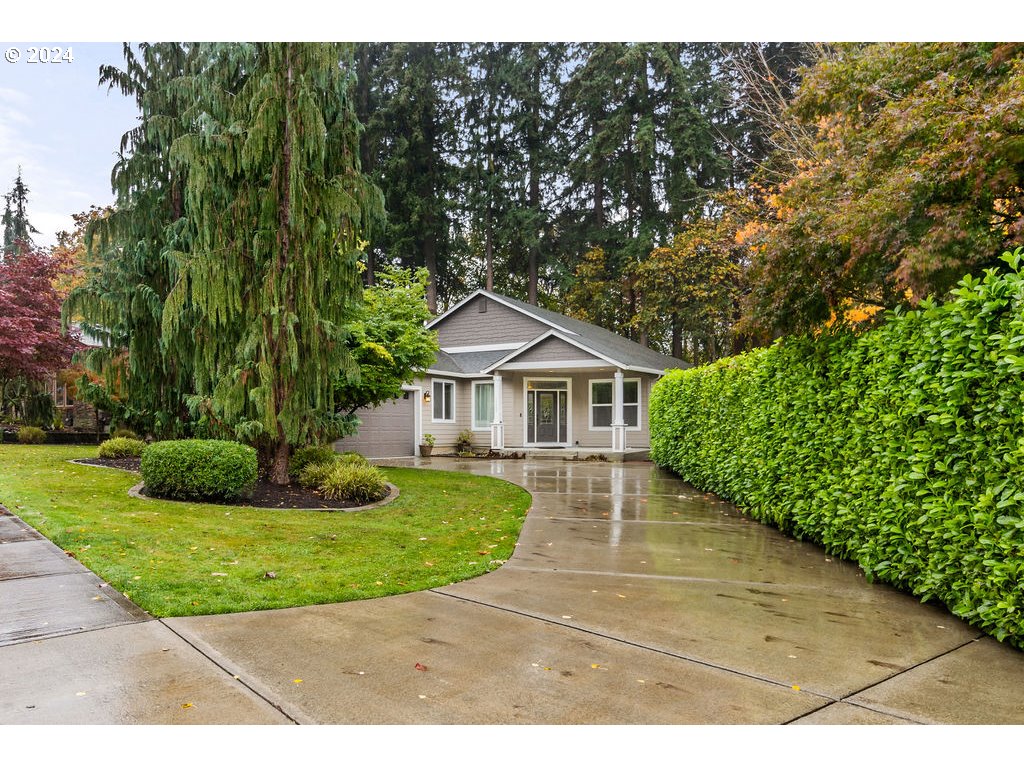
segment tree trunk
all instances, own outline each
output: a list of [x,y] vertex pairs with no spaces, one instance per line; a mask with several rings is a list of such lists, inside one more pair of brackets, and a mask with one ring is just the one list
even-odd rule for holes
[[678,314],[674,313],[671,318],[672,330],[671,355],[676,358],[682,359],[683,355],[682,334],[682,324]]
[[426,297],[428,308],[432,314],[437,315],[437,297],[438,293],[437,286],[438,282],[436,250],[434,241],[432,236],[428,235],[422,246],[422,251],[424,259],[424,264],[429,273],[429,281],[427,287],[427,293]]
[[528,204],[532,215],[529,235],[528,276],[528,303],[536,306],[538,302],[539,242],[540,202],[540,134],[541,68],[539,46],[534,46],[534,64],[531,94],[530,117],[527,136],[529,152],[529,197]]
[[[289,481],[287,469],[289,447],[283,427],[280,422],[280,415],[287,398],[286,383],[279,380],[285,349],[287,334],[287,317],[293,312],[294,300],[291,288],[291,281],[285,281],[285,311],[281,312],[276,334],[272,331],[268,343],[273,380],[266,384],[272,388],[272,400],[276,410],[277,430],[273,461],[268,478],[272,484],[287,485]],[[283,137],[281,152],[282,162],[280,179],[281,193],[278,212],[279,224],[277,269],[279,275],[286,275],[291,246],[290,231],[291,206],[290,187],[290,174],[292,159],[292,138],[289,115],[293,107],[293,73],[289,47],[286,57],[287,67]]]

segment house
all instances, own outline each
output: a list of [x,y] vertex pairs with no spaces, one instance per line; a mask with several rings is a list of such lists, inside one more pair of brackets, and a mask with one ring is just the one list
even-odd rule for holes
[[376,458],[414,455],[424,433],[436,438],[436,452],[451,452],[460,431],[471,432],[473,449],[512,452],[540,449],[581,449],[612,454],[646,451],[649,447],[648,402],[653,383],[669,369],[689,367],[687,363],[649,349],[602,328],[489,291],[478,290],[427,324],[438,333],[440,350],[432,367],[406,387],[402,397],[377,407],[356,412],[362,423],[358,433],[335,443],[337,450],[352,450]]

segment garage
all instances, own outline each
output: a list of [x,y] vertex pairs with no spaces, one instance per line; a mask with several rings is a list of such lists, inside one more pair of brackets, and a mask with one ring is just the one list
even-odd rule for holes
[[415,455],[415,404],[417,400],[413,393],[406,391],[402,397],[383,404],[376,408],[359,409],[356,413],[362,423],[357,434],[349,436],[337,441],[334,445],[337,451],[355,451],[368,458],[406,457]]

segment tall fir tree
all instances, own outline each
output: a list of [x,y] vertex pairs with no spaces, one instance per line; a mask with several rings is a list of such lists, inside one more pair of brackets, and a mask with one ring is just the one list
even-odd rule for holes
[[104,345],[84,352],[82,362],[105,382],[104,387],[85,387],[119,420],[141,432],[165,438],[185,435],[190,418],[185,399],[193,392],[191,356],[176,353],[190,344],[190,332],[184,327],[174,339],[166,336],[162,327],[163,306],[177,273],[172,253],[188,251],[194,230],[185,215],[183,170],[170,168],[169,156],[172,143],[191,129],[194,104],[181,85],[201,76],[203,63],[197,46],[174,43],[142,44],[135,47],[123,45],[124,66],[104,65],[100,70],[100,83],[134,98],[139,110],[139,124],[123,136],[111,179],[117,202],[113,210],[93,218],[85,232],[85,246],[91,251],[81,284],[71,291],[63,307],[64,321],[80,320],[84,329]]
[[463,89],[466,72],[462,46],[452,43],[392,43],[381,48],[360,46],[360,57],[377,58],[380,62],[371,71],[376,82],[375,109],[364,115],[371,144],[363,150],[373,159],[372,178],[383,190],[388,214],[383,234],[373,240],[373,260],[409,267],[425,266],[430,275],[427,293],[428,305],[433,313],[454,294],[452,257],[460,223],[457,214],[459,173],[456,161],[459,138],[460,101],[456,98]]
[[40,232],[28,221],[27,204],[29,189],[24,183],[20,166],[11,191],[5,194],[5,207],[2,219],[3,231],[3,249],[0,260],[14,260],[23,250],[30,250],[33,246],[32,235]]

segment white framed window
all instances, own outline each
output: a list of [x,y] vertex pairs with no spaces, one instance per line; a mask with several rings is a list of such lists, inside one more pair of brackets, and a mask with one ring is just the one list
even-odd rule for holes
[[[614,413],[613,408],[614,380],[590,380],[590,405],[589,409],[590,429],[595,431],[610,430]],[[640,379],[623,379],[623,418],[628,430],[640,431],[640,407],[641,403],[640,388]]]
[[494,381],[474,381],[472,387],[472,410],[473,416],[472,427],[473,431],[484,431],[489,430],[494,418]]
[[451,380],[432,379],[431,401],[433,422],[445,422],[450,423],[455,421],[455,382]]

